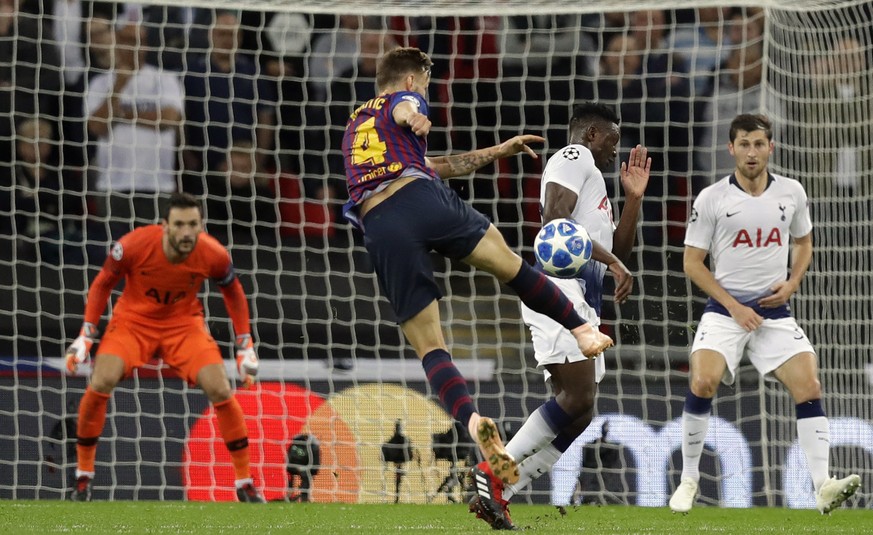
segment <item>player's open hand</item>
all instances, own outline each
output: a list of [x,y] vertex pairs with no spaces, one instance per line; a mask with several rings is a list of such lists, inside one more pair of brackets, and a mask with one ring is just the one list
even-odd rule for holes
[[622,162],[620,168],[620,174],[622,186],[626,197],[631,197],[642,198],[649,180],[652,159],[648,155],[647,148],[641,145],[637,145],[631,151],[627,162]]
[[236,361],[240,379],[244,388],[249,388],[253,386],[258,372],[259,362],[254,350],[252,338],[250,334],[242,334],[236,337]]
[[505,141],[498,146],[498,158],[502,158],[512,156],[520,152],[524,152],[535,159],[537,159],[539,155],[528,145],[532,143],[541,143],[545,142],[545,138],[535,135],[526,134],[517,136]]
[[67,349],[65,353],[66,367],[70,374],[76,374],[78,366],[86,362],[90,359],[90,352],[98,333],[96,328],[92,323],[84,322],[77,337]]
[[619,261],[608,264],[608,269],[612,275],[615,281],[615,286],[614,299],[618,304],[622,304],[626,302],[632,291],[633,287],[633,276],[626,266]]

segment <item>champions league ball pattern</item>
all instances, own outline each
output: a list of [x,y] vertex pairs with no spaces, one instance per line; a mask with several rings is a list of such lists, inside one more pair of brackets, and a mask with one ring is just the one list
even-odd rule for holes
[[574,278],[591,257],[593,249],[593,244],[586,230],[578,223],[570,219],[556,219],[544,225],[536,237],[534,245],[535,256],[545,272],[550,275],[562,278]]

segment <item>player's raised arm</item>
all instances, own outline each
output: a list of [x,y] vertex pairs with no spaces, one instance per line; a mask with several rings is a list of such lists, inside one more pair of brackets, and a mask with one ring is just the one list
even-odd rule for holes
[[649,180],[652,160],[648,155],[648,149],[641,145],[637,145],[630,152],[627,162],[622,162],[620,168],[620,175],[622,187],[624,191],[624,202],[618,225],[613,235],[613,253],[623,261],[627,261],[633,249],[637,231],[637,227],[643,196]]
[[529,145],[533,143],[541,143],[545,141],[544,137],[528,134],[514,137],[498,145],[461,154],[435,157],[430,157],[426,159],[428,165],[442,178],[450,178],[464,176],[482,167],[499,159],[508,157],[523,152],[534,158],[538,158],[537,154]]

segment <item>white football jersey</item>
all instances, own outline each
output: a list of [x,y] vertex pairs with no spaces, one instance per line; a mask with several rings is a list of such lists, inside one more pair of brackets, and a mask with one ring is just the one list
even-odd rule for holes
[[[547,161],[542,178],[540,204],[544,207],[546,186],[550,181],[577,193],[577,201],[570,218],[581,224],[592,239],[608,250],[612,251],[614,227],[612,207],[608,197],[603,175],[596,166],[591,151],[583,145],[573,144],[562,148]],[[602,263],[592,260],[587,263],[578,277],[587,301],[599,314],[601,306],[603,277],[607,267]]]
[[685,245],[706,250],[710,257],[710,267],[718,284],[741,303],[747,303],[772,294],[771,287],[776,283],[787,279],[790,239],[802,237],[811,232],[812,227],[806,194],[801,184],[795,180],[770,173],[766,190],[758,197],[751,196],[739,186],[733,174],[702,190],[694,203],[686,230]]
[[[144,126],[131,121],[113,123],[111,131],[107,136],[99,136],[96,141],[96,154],[92,164],[97,176],[97,191],[107,191],[167,192],[176,190],[177,129],[173,128],[160,129]],[[181,84],[174,74],[161,71],[151,65],[144,65],[132,77],[118,96],[123,107],[135,110],[153,110],[170,107],[180,112],[184,111],[184,92]],[[94,77],[85,93],[85,109],[87,116],[92,114],[114,93],[115,73],[105,73]]]

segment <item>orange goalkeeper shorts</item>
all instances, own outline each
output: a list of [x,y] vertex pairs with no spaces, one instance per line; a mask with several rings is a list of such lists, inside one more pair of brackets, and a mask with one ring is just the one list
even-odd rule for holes
[[180,317],[170,322],[149,322],[142,319],[116,315],[112,318],[100,342],[96,355],[113,355],[122,359],[125,364],[124,377],[129,377],[135,369],[147,364],[152,358],[160,358],[182,378],[192,385],[197,385],[197,376],[202,368],[211,364],[223,364],[223,360],[218,346],[206,327],[203,317],[199,316]]

